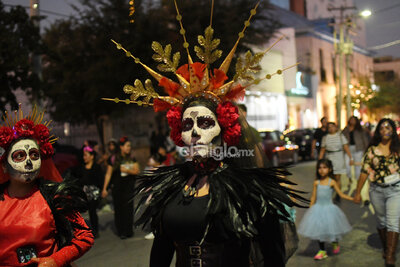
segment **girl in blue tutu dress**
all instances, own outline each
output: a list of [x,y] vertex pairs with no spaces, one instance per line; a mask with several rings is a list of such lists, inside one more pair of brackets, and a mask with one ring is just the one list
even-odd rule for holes
[[316,174],[317,178],[314,183],[312,195],[310,203],[310,208],[306,211],[298,229],[298,233],[313,240],[318,240],[320,249],[313,259],[320,260],[327,258],[327,254],[324,242],[332,242],[333,250],[333,254],[338,254],[340,250],[338,242],[342,235],[350,231],[351,227],[345,215],[340,209],[340,208],[333,204],[332,199],[333,190],[335,190],[340,197],[352,201],[353,198],[341,192],[334,178],[332,161],[326,159],[322,159],[317,162],[317,169]]

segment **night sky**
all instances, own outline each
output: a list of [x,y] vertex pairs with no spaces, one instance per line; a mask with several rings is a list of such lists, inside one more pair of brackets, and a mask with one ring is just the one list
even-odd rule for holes
[[[379,45],[386,44],[395,41],[400,40],[400,0],[354,0],[355,5],[357,6],[358,10],[369,9],[372,11],[372,15],[365,21],[367,34],[367,47],[373,47]],[[42,9],[41,15],[44,15],[48,17],[41,23],[43,28],[48,27],[54,20],[66,18],[64,16],[73,15],[74,11],[70,6],[70,4],[79,4],[79,0],[40,0],[40,9]],[[377,56],[390,55],[400,58],[400,43],[387,48],[376,50]],[[29,0],[2,0],[5,4],[29,6]],[[44,11],[48,11],[57,13],[60,15],[50,14]]]
[[[357,6],[358,10],[370,9],[372,11],[372,15],[365,20],[367,39],[367,46],[370,47],[376,46],[400,40],[400,1],[398,0],[354,0],[355,5]],[[379,56],[390,55],[397,58],[400,58],[400,43],[387,48],[376,50]]]

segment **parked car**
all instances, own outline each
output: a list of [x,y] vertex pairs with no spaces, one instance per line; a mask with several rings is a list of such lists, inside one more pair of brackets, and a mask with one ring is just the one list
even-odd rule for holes
[[315,130],[310,128],[305,128],[307,129],[296,129],[290,132],[285,135],[285,139],[289,140],[292,143],[298,145],[299,149],[299,156],[300,156],[302,160],[311,159],[311,151],[313,138]]
[[299,149],[297,145],[293,144],[288,140],[285,140],[284,135],[280,131],[274,130],[267,130],[265,131],[260,131],[260,135],[262,139],[263,148],[267,157],[271,162],[273,166],[277,166],[291,162],[296,164],[298,161],[299,154]]

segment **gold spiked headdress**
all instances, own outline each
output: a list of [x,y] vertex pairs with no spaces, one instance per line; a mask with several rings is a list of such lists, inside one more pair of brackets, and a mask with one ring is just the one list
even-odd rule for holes
[[259,64],[264,55],[279,41],[284,37],[279,38],[273,45],[264,51],[253,55],[249,50],[243,58],[239,58],[236,65],[236,73],[232,80],[225,83],[228,78],[226,75],[240,40],[244,37],[244,33],[246,29],[250,24],[250,20],[256,13],[259,1],[251,11],[248,19],[244,24],[242,31],[238,35],[238,39],[219,68],[209,72],[210,65],[221,57],[222,51],[217,49],[221,40],[213,38],[214,32],[212,25],[212,16],[211,14],[210,25],[205,29],[204,36],[200,35],[198,37],[199,46],[194,47],[197,56],[203,63],[193,61],[188,49],[189,45],[186,39],[185,30],[182,23],[182,16],[179,11],[176,0],[174,1],[177,14],[176,18],[180,26],[180,32],[184,41],[183,46],[187,53],[189,63],[179,67],[180,53],[178,52],[172,54],[172,46],[169,44],[164,47],[159,43],[154,41],[152,44],[152,48],[155,53],[152,58],[159,63],[158,70],[164,72],[172,72],[176,77],[179,82],[175,82],[153,70],[142,62],[130,52],[125,49],[121,44],[113,40],[112,41],[117,47],[125,52],[126,56],[134,59],[135,63],[140,64],[152,77],[158,81],[158,85],[162,87],[169,96],[161,96],[154,89],[151,80],[147,79],[144,84],[139,79],[135,80],[134,85],[125,85],[123,89],[125,93],[130,95],[129,99],[121,100],[117,98],[101,98],[104,100],[113,101],[117,103],[122,102],[128,104],[133,103],[146,106],[153,105],[155,111],[160,111],[184,104],[187,100],[199,97],[207,98],[217,103],[226,101],[235,100],[244,96],[245,90],[250,85],[259,83],[261,80],[268,79],[277,74],[280,75],[283,71],[296,65],[287,67],[272,74],[268,74],[261,78],[257,78],[253,75],[260,70]]
[[42,157],[47,158],[53,155],[54,151],[52,145],[58,138],[54,137],[54,135],[50,135],[49,126],[52,121],[44,121],[44,111],[39,112],[35,106],[29,114],[25,118],[20,105],[18,110],[10,113],[6,111],[3,117],[4,125],[0,126],[0,145],[3,149],[7,150],[10,145],[16,140],[23,138],[31,138],[36,140],[40,148]]

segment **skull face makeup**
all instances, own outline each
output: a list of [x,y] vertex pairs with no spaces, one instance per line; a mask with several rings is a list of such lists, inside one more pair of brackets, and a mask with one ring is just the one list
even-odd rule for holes
[[393,133],[393,129],[389,122],[387,120],[380,125],[379,131],[383,140],[387,140],[392,138]]
[[21,182],[28,183],[32,181],[36,178],[39,173],[41,165],[41,160],[40,156],[39,147],[36,142],[31,139],[22,139],[13,144],[10,149],[8,154],[7,161],[7,169],[10,174],[11,179],[19,180],[17,181]]
[[193,106],[195,107],[190,107],[185,110],[182,117],[182,139],[185,144],[193,148],[193,156],[198,156],[205,157],[209,156],[209,153],[212,146],[217,146],[221,144],[221,135],[220,137],[221,129],[219,125],[215,114],[211,110],[206,107],[202,106]]

